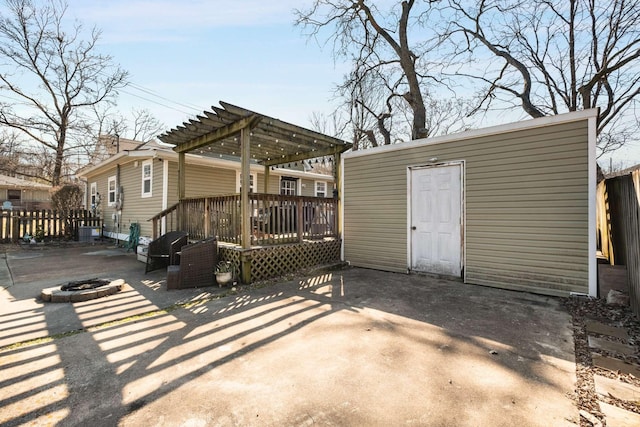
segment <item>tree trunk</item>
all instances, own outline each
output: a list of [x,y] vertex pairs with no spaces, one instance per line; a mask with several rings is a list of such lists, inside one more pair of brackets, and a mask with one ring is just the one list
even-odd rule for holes
[[64,158],[66,137],[67,121],[63,119],[60,129],[59,138],[58,136],[56,151],[54,167],[52,178],[52,186],[57,186],[61,184],[62,169]]

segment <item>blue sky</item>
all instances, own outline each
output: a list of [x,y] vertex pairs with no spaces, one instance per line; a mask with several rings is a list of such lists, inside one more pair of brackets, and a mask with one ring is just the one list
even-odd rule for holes
[[[334,63],[330,49],[321,50],[317,43],[308,40],[293,24],[293,9],[305,3],[300,1],[282,0],[275,2],[248,0],[170,1],[116,0],[102,1],[70,0],[68,15],[76,17],[88,27],[95,25],[102,30],[100,50],[113,56],[114,60],[130,73],[133,86],[124,90],[119,99],[119,109],[125,113],[132,107],[148,109],[167,126],[172,127],[222,100],[307,127],[313,112],[331,113],[333,104],[331,100],[334,82],[339,82],[346,69]],[[166,99],[162,99],[139,90],[138,85]]]
[[[133,85],[121,93],[118,108],[123,114],[134,108],[147,108],[170,129],[222,100],[303,126],[311,126],[310,117],[314,112],[328,114],[334,110],[336,101],[332,100],[334,87],[348,70],[348,65],[334,63],[330,45],[322,49],[317,42],[307,39],[294,24],[293,8],[306,8],[312,0],[107,0],[69,0],[68,16],[78,18],[87,28],[95,25],[102,30],[100,51],[113,55],[114,61],[130,72]],[[640,163],[640,144],[636,142],[614,153],[614,164],[622,162],[626,165]],[[481,125],[486,126],[527,118],[521,110],[501,115],[496,123],[486,121]],[[599,160],[603,166],[610,164],[608,155]]]

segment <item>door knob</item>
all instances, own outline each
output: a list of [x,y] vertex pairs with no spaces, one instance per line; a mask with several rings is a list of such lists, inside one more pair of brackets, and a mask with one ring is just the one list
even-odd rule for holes
[[412,226],[412,230],[416,230],[418,228],[416,226]]

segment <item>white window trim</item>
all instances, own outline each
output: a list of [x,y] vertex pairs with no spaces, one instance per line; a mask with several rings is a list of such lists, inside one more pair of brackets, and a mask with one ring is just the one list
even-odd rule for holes
[[[152,197],[153,193],[153,161],[154,160],[151,159],[142,161],[141,166],[141,198],[147,198]],[[150,166],[150,176],[147,178],[145,178],[144,173],[145,168],[146,164]],[[149,188],[149,192],[144,192],[144,184],[147,179],[150,183]]]
[[321,197],[319,196],[318,195],[318,184],[320,183],[324,184],[324,196],[321,196],[326,198],[328,193],[328,186],[327,181],[315,181],[314,184],[314,196],[317,197]]
[[[116,175],[108,177],[107,186],[107,196],[108,206],[115,206],[115,205],[117,201],[117,188]],[[111,187],[111,182],[115,183],[114,184],[114,189],[112,192]],[[111,199],[111,193],[113,193],[114,194],[113,201]]]
[[[250,189],[250,192],[256,193],[257,191],[258,186],[257,173],[253,172],[249,172],[253,180],[253,185]],[[236,171],[236,192],[240,194],[241,188],[241,171]]]
[[90,185],[89,207],[89,208],[93,208],[97,203],[98,199],[97,182],[91,182]]
[[294,195],[298,196],[301,195],[301,179],[283,179],[286,178],[281,176],[280,179],[278,191],[278,194],[282,195],[282,182],[285,181],[294,182],[295,184],[296,194]]

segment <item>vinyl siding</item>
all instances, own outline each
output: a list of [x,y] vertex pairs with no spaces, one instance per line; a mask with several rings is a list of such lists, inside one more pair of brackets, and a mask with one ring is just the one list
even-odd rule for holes
[[[315,195],[315,180],[323,180],[327,186],[327,197],[332,197],[333,193],[333,178],[328,176],[326,179],[320,179],[312,178],[314,179],[298,178],[302,180],[301,196],[314,197]],[[280,186],[281,176],[271,173],[270,176],[268,194],[280,194]],[[264,188],[264,174],[258,174],[259,188],[259,192],[263,192]]]
[[124,188],[124,196],[121,223],[119,233],[128,234],[131,223],[140,223],[140,236],[151,236],[152,230],[152,223],[148,219],[158,212],[162,211],[162,184],[163,162],[155,159],[151,161],[152,169],[152,197],[142,197],[142,160],[130,162],[121,165],[120,175],[121,179],[121,184]]
[[[96,183],[97,192],[100,196],[99,214],[102,218],[105,231],[112,231],[114,228],[114,222],[112,219],[112,214],[115,213],[115,208],[108,206],[108,178],[116,175],[115,167],[114,169],[89,177],[87,181],[87,188],[90,189],[92,183]],[[91,195],[87,195],[88,199]]]
[[306,179],[302,179],[301,177],[300,194],[301,196],[312,197],[316,196],[315,195],[314,188],[315,182],[314,180]]
[[[269,183],[268,194],[280,194],[280,175],[275,175],[273,172],[269,174]],[[258,179],[260,184],[259,189],[260,192],[263,192],[264,188],[264,175],[259,173]]]
[[[178,185],[178,162],[169,162],[168,171],[168,194],[167,192],[168,199],[167,204],[167,208],[172,206],[179,202]],[[150,217],[154,215],[159,212],[154,212]]]
[[226,194],[232,194],[236,192],[236,170],[219,168],[212,168],[204,166],[187,164],[185,173],[186,189],[186,197],[201,197]]
[[465,237],[465,281],[469,283],[561,295],[571,292],[588,292],[588,267],[589,263],[588,238],[588,165],[589,157],[587,120],[572,122],[436,144],[425,144],[402,150],[391,151],[356,157],[344,157],[344,256],[352,265],[400,272],[407,271],[407,166],[427,165],[430,158],[437,157],[439,162],[464,161]]

